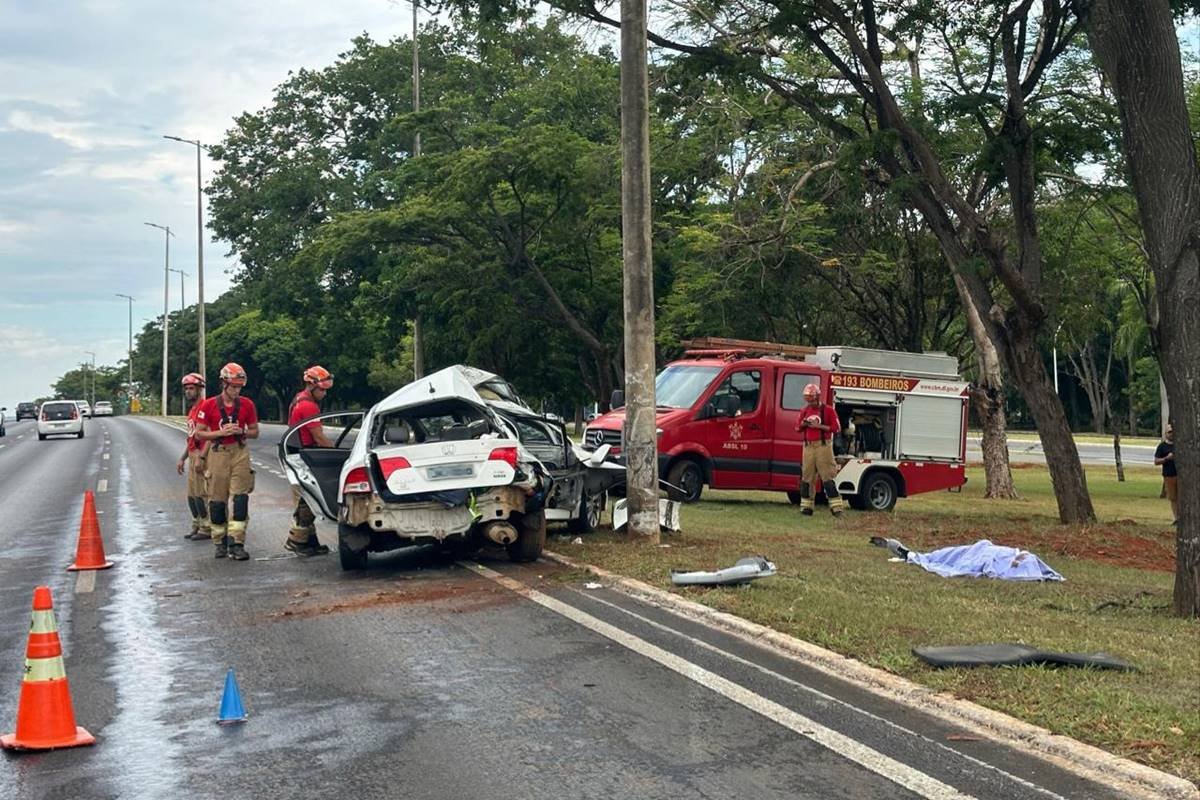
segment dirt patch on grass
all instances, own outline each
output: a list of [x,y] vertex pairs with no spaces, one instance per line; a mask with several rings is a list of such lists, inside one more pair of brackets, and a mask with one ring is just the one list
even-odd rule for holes
[[472,612],[512,604],[518,601],[517,595],[498,586],[471,581],[461,582],[422,582],[394,590],[381,590],[328,600],[313,599],[307,590],[297,593],[285,607],[265,614],[269,620],[291,619],[303,619],[398,605],[429,605],[451,613]]
[[[1131,520],[1119,520],[1111,524],[1083,527],[1066,527],[1056,524],[1039,525],[1026,517],[1012,518],[987,529],[945,525],[945,520],[914,516],[905,518],[902,523],[886,521],[870,525],[871,532],[899,539],[908,547],[925,551],[947,546],[971,544],[981,539],[989,539],[995,544],[1021,548],[1041,556],[1060,555],[1132,568],[1173,573],[1176,567],[1174,535],[1168,531],[1159,532],[1147,529]],[[914,532],[911,538],[905,540],[905,530]]]

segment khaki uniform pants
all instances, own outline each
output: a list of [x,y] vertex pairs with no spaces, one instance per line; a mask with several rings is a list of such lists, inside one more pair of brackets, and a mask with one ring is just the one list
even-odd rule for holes
[[290,485],[292,495],[294,503],[293,522],[289,532],[289,538],[296,542],[301,543],[307,542],[310,536],[316,536],[315,516],[298,489],[294,486]]
[[187,473],[187,493],[193,518],[192,523],[193,532],[200,531],[209,532],[208,509],[208,498],[206,492],[205,461],[202,451],[189,451]]
[[221,544],[227,533],[233,543],[244,544],[248,510],[248,496],[254,489],[254,474],[251,468],[249,447],[236,444],[210,448],[206,460],[207,495],[210,505],[210,521],[212,537],[215,543]]
[[802,473],[800,488],[801,494],[801,509],[810,511],[814,508],[815,487],[818,481],[823,484],[830,508],[835,513],[841,513],[844,504],[836,490],[834,482],[838,470],[834,459],[832,443],[813,441],[804,443]]

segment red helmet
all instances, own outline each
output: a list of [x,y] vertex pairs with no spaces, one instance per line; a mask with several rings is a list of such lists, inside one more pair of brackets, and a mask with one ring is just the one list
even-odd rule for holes
[[221,368],[220,373],[220,379],[226,384],[239,387],[244,387],[247,381],[246,372],[238,363],[230,362]]
[[315,365],[305,370],[303,374],[303,378],[304,382],[314,388],[329,389],[333,387],[333,375],[320,365]]
[[193,372],[186,375],[182,378],[181,383],[184,387],[192,386],[205,387],[205,380],[203,376],[198,373]]

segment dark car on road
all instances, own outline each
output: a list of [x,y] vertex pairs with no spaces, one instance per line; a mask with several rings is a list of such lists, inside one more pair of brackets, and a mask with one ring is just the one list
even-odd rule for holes
[[38,407],[36,403],[30,402],[22,402],[17,405],[15,414],[17,422],[24,418],[37,419],[38,415]]

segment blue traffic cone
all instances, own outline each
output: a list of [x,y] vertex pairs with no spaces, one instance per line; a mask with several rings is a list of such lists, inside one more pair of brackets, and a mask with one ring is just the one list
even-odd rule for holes
[[240,695],[239,689],[234,675],[234,671],[231,667],[227,672],[219,714],[218,724],[226,724],[246,721],[247,717]]

